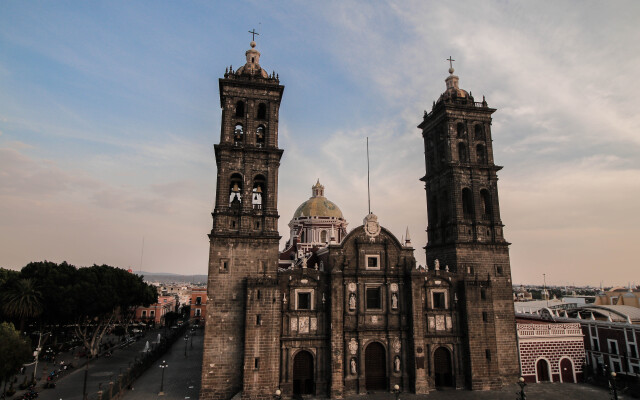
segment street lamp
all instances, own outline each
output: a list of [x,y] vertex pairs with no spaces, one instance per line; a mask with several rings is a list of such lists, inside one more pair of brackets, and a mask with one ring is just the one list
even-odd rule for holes
[[184,339],[185,343],[185,347],[184,354],[186,358],[187,356],[187,343],[189,339],[189,335],[187,335],[189,334],[185,335]]
[[398,384],[395,384],[393,388],[393,392],[395,395],[396,400],[399,400],[400,388]]
[[169,367],[168,366],[168,365],[164,359],[162,363],[159,367],[162,369],[161,382],[160,391],[158,395],[164,395],[163,389],[163,385],[165,368]]
[[190,342],[190,348],[193,349],[193,331],[192,334],[190,338],[191,339]]
[[618,400],[617,390],[616,381],[616,372],[612,371],[610,375],[609,383],[609,387],[612,400]]
[[525,381],[524,377],[521,376],[518,380],[518,384],[520,387],[520,391],[519,393],[515,393],[519,395],[519,399],[517,400],[526,400],[526,395],[524,391],[525,386],[527,385]]
[[275,393],[273,397],[274,397],[274,400],[281,400],[282,398],[281,391],[278,387],[278,389],[276,389]]

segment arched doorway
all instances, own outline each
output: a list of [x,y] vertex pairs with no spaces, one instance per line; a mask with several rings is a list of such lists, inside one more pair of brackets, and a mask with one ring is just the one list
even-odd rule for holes
[[575,383],[574,374],[573,364],[569,358],[563,358],[560,363],[560,367],[562,380],[563,383]]
[[453,377],[452,370],[451,353],[446,347],[440,347],[434,351],[434,365],[435,385],[439,387],[446,386],[453,386]]
[[314,394],[315,389],[314,368],[314,363],[312,354],[307,351],[299,351],[294,358],[293,367],[293,395],[299,395]]
[[536,373],[538,382],[547,382],[551,381],[550,377],[549,366],[548,362],[543,359],[541,359],[537,361],[536,366]]
[[377,342],[373,342],[367,346],[365,350],[365,368],[366,388],[368,391],[375,390],[387,390],[386,361],[386,352],[384,346]]

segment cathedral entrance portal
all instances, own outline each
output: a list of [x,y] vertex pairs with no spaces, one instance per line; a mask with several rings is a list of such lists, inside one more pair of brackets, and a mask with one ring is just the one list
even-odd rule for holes
[[434,367],[435,383],[436,387],[449,386],[453,386],[453,377],[452,370],[451,353],[447,348],[443,347],[439,347],[434,353]]
[[313,356],[307,351],[300,351],[295,356],[293,364],[293,395],[301,395],[314,394],[315,385]]
[[365,352],[365,362],[366,388],[368,391],[375,390],[387,390],[386,361],[386,354],[384,346],[377,342],[373,342],[367,346]]

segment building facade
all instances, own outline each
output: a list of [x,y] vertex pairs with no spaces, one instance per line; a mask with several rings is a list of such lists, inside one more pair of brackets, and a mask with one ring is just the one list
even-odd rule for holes
[[580,323],[576,322],[558,322],[551,320],[542,320],[538,318],[529,318],[517,317],[517,325],[518,347],[520,358],[521,372],[526,381],[530,383],[545,382],[552,382],[575,383],[582,380],[582,368],[585,361],[585,352],[584,339]]
[[347,232],[347,223],[338,207],[324,196],[324,187],[318,182],[312,187],[312,197],[297,209],[290,223],[291,237],[282,253],[278,252],[277,212],[278,166],[283,151],[277,147],[278,112],[283,89],[276,74],[269,75],[259,64],[260,55],[252,41],[245,65],[237,70],[228,69],[220,83],[222,118],[220,143],[216,145],[217,185],[210,248],[204,355],[200,399],[229,399],[241,391],[243,399],[271,399],[278,389],[285,398],[308,395],[342,398],[347,395],[390,390],[397,384],[405,392],[426,393],[441,386],[487,390],[517,380],[518,368],[515,326],[507,242],[503,239],[497,194],[497,167],[493,163],[490,123],[493,110],[457,88],[457,76],[447,78],[447,89],[420,125],[427,155],[427,175],[423,178],[427,192],[429,217],[426,267],[417,267],[408,231],[402,242],[379,223],[376,214],[367,213],[361,225]]
[[199,325],[203,325],[206,321],[205,317],[206,315],[207,293],[207,287],[192,287],[189,301],[190,309],[190,321],[195,324]]
[[136,308],[135,319],[141,322],[157,324],[164,324],[165,316],[168,312],[172,312],[176,311],[177,303],[174,295],[161,296],[158,297],[158,302],[145,307],[141,306]]

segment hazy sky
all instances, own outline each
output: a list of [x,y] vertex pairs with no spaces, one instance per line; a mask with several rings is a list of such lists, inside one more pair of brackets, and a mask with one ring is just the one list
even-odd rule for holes
[[152,1],[74,2],[0,1],[0,266],[16,268],[41,259],[84,265],[99,263],[157,272],[206,273],[216,173],[213,144],[219,142],[220,113],[218,81],[227,66],[241,67],[254,27],[264,69],[277,72],[285,89],[280,115],[280,147],[285,150],[280,170],[279,205],[281,235],[288,240],[287,224],[297,206],[311,196],[311,186],[319,178],[328,197],[341,208],[352,229],[360,225],[367,212],[365,137],[370,137],[372,209],[382,223],[400,238],[409,226],[419,264],[424,262],[426,203],[421,177],[425,173],[422,137],[417,127],[424,113],[444,90],[450,54],[462,87],[499,110],[493,115],[494,157],[500,166],[499,196],[506,237],[510,242],[513,282],[540,283],[544,272],[550,284],[625,284],[640,280],[636,249],[640,234],[640,101],[635,97],[640,91],[640,4],[636,1],[492,1],[404,1],[264,2]]

